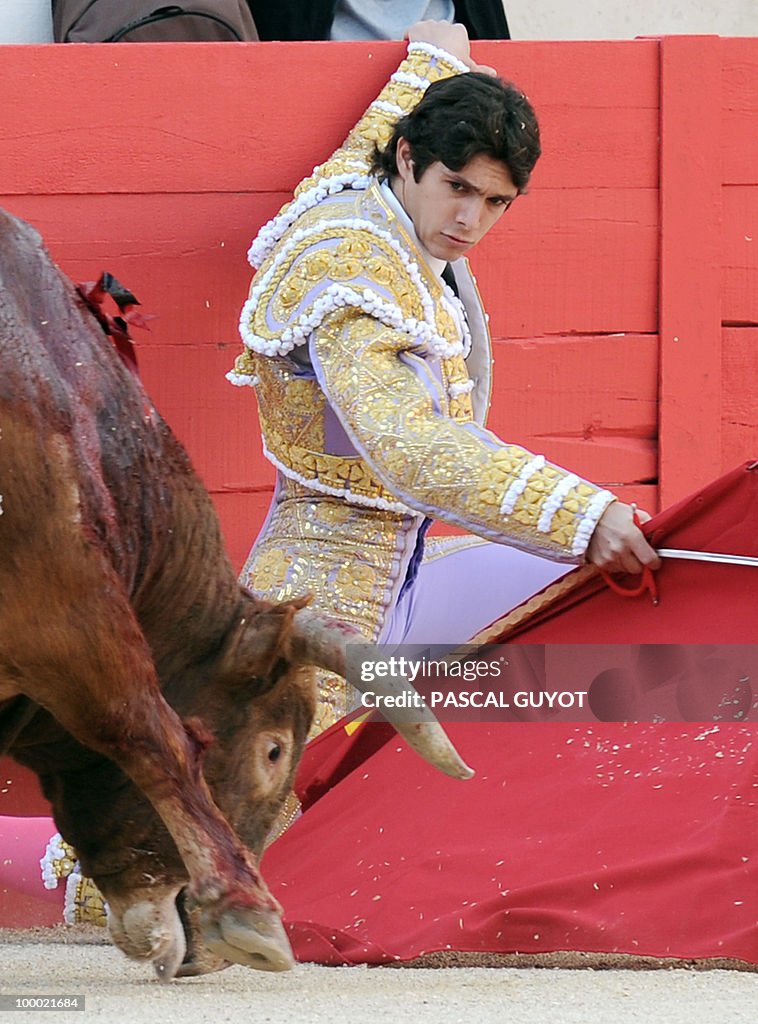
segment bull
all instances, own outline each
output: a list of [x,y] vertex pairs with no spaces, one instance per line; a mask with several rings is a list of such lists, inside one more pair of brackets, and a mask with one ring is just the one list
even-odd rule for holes
[[[239,585],[227,558],[213,506],[187,455],[72,286],[47,255],[35,230],[0,210],[0,747],[37,773],[62,835],[76,849],[84,872],[95,880],[108,903],[110,934],[128,956],[152,962],[160,978],[194,974],[232,962],[269,970],[289,969],[293,960],[278,906],[257,868],[264,841],[290,789],[315,708],[314,665],[345,675],[350,628],[312,613],[302,600],[277,605],[256,599]],[[455,777],[470,774],[435,721],[397,727],[421,754]]]

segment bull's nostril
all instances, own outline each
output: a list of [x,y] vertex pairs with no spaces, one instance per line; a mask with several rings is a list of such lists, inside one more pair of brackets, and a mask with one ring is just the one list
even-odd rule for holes
[[281,754],[281,748],[279,745],[275,745],[268,751],[268,758],[271,763],[275,763],[279,758]]

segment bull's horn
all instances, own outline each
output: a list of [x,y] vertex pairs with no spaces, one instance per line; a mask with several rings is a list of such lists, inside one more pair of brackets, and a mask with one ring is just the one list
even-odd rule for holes
[[[368,686],[348,672],[347,644],[367,644],[366,638],[352,627],[303,607],[294,614],[290,656],[295,664],[313,664],[344,677],[361,692],[367,690]],[[445,774],[460,779],[472,778],[474,772],[461,758],[432,712],[424,705],[419,708],[414,707],[414,723],[407,720],[408,711],[382,705],[382,712],[403,738],[422,757]],[[412,686],[405,681],[384,678],[370,683],[371,692],[381,696],[397,696],[405,692],[415,693]]]

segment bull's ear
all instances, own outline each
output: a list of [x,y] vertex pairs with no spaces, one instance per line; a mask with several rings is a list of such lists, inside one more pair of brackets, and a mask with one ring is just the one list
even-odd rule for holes
[[309,603],[310,597],[275,604],[257,599],[246,592],[239,616],[227,636],[222,655],[222,676],[230,686],[248,685],[253,679],[258,680],[262,690],[269,689],[277,680],[291,659],[290,653],[291,637],[294,615]]

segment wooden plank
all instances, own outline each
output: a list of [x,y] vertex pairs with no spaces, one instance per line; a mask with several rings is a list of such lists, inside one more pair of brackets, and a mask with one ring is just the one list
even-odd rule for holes
[[[237,314],[246,296],[251,273],[245,256],[255,230],[284,201],[285,195],[229,195],[4,196],[0,204],[34,224],[64,271],[75,280],[94,279],[106,268],[132,288],[147,312],[158,316],[150,333],[140,332],[139,343],[237,343]],[[521,199],[473,254],[472,259],[495,334],[515,337],[595,331],[651,332],[656,331],[658,218],[657,192],[650,190],[554,190],[537,188]]]
[[[123,47],[0,47],[0,94],[4,97],[0,134],[0,179],[4,192],[22,194],[253,191],[288,191],[339,144],[402,57],[404,45],[396,42],[369,43],[219,44],[133,44]],[[541,115],[546,155],[539,169],[539,182],[552,187],[605,187],[654,186],[657,103],[656,44],[648,39],[610,42],[571,43],[502,41],[477,45],[476,53],[526,89]],[[55,117],[40,119],[40,110],[55,110]],[[350,82],[350,88],[335,89],[334,81]]]
[[616,494],[619,499],[627,503],[635,503],[641,509],[653,515],[661,510],[660,500],[657,485],[614,485],[608,484],[609,488]]
[[251,492],[212,492],[211,496],[220,518],[225,542],[235,572],[240,572],[248,555],[253,542],[259,533],[265,519],[273,492],[272,487],[269,491]]
[[[375,44],[370,47],[323,43],[226,45],[170,43],[113,47],[3,47],[0,59],[0,89],[4,98],[0,177],[8,192],[71,193],[96,192],[290,190],[319,157],[335,147],[398,62],[404,47],[398,43]],[[39,110],[56,110],[56,117],[40,123]],[[351,89],[334,89],[335,77],[351,81]],[[291,67],[307,69],[307,74],[281,73]],[[34,67],[34,88],[30,88],[29,68]],[[45,145],[46,159],[39,159],[40,146]]]
[[224,378],[235,354],[227,347],[182,344],[173,346],[153,345],[139,351],[140,370],[143,382],[159,410],[188,452],[207,487],[213,491],[256,492],[263,489],[270,491],[274,475],[271,465],[263,456],[258,425],[256,400],[253,389],[236,387]]
[[[660,482],[663,507],[668,506],[718,475],[721,468],[721,305],[720,286],[721,170],[720,151],[721,123],[721,41],[716,37],[671,36],[661,40],[661,236],[660,321],[661,371],[660,402]],[[693,68],[697,68],[698,88],[693,88]]]
[[513,208],[473,252],[471,261],[496,335],[527,338],[546,334],[635,332],[650,333],[657,331],[658,274],[658,192],[651,189],[545,189],[537,186],[525,197],[519,198]]
[[572,336],[515,340],[494,339],[495,380],[492,406],[500,421],[512,430],[527,421],[534,435],[569,433],[589,439],[611,432],[621,435],[648,439],[655,436],[657,428],[657,373],[658,339],[656,335],[620,334],[604,336]]
[[758,324],[758,185],[724,187],[722,192],[723,210],[722,249],[722,319],[727,324]]
[[734,38],[722,40],[723,54],[723,126],[721,145],[724,173],[723,181],[727,184],[758,184],[758,38]]
[[657,147],[659,103],[659,64],[657,40],[647,39],[616,41],[529,42],[527,61],[522,63],[518,42],[475,42],[472,49],[478,60],[495,67],[504,78],[514,80],[528,95],[540,119],[543,154],[534,176],[534,183],[552,188],[658,187]]
[[728,328],[723,331],[723,389],[722,412],[722,470],[727,471],[744,460],[758,459],[758,406],[756,402],[756,382],[758,378],[758,327],[746,328]]
[[599,483],[612,487],[654,485],[657,471],[657,372],[658,340],[656,335],[620,335],[616,336],[548,338],[495,342],[495,376],[489,425],[498,435],[522,444]]
[[7,197],[4,206],[33,223],[42,233],[49,250],[64,271],[76,281],[95,279],[106,268],[134,291],[147,314],[155,316],[148,331],[133,331],[143,380],[157,406],[187,448],[208,487],[219,490],[252,487],[265,475],[265,486],[271,487],[270,467],[260,453],[255,402],[251,389],[236,388],[224,379],[242,347],[237,328],[240,307],[247,295],[251,272],[245,256],[250,240],[250,222],[259,220],[261,204],[254,196],[165,196]]
[[138,332],[139,345],[175,343],[226,343],[234,348],[240,343],[237,328],[239,311],[247,295],[252,271],[245,257],[255,230],[279,207],[283,194],[261,196],[233,194],[198,195],[0,196],[0,204],[37,227],[54,259],[74,281],[95,280],[103,270],[108,270],[137,294],[145,312],[157,316],[149,332]]
[[[30,894],[0,887],[0,929],[23,929],[60,927],[63,921],[64,905],[63,887],[61,887],[59,899],[55,900],[41,890],[39,877],[35,877],[30,888],[39,887],[42,894],[39,899]],[[21,857],[25,859],[28,854],[25,844],[21,844]],[[44,855],[44,846],[39,852]]]

